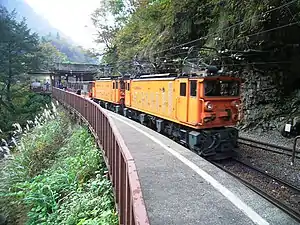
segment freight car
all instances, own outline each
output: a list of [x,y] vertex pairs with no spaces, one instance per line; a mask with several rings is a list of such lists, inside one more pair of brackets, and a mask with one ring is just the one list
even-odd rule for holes
[[124,78],[108,78],[101,80],[93,81],[91,98],[105,107],[118,113],[122,114],[126,117],[133,119],[159,132],[164,134],[194,151],[201,156],[214,159],[221,159],[230,157],[234,154],[237,147],[238,131],[234,126],[237,122],[240,102],[239,89],[241,81],[237,78],[215,74],[213,76],[209,70],[207,73],[201,76],[177,76],[169,73],[163,74],[144,75],[134,79]]

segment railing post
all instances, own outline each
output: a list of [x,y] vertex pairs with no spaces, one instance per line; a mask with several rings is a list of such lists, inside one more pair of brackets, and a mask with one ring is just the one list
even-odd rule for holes
[[118,207],[119,218],[120,224],[133,225],[137,224],[144,225],[149,225],[148,216],[142,196],[140,184],[134,161],[130,153],[114,123],[101,108],[98,104],[94,102],[76,94],[56,88],[52,88],[52,97],[61,102],[61,104],[76,111],[82,119],[84,119],[88,123],[95,138],[99,140],[105,161],[109,170],[110,179],[115,192],[115,200]]

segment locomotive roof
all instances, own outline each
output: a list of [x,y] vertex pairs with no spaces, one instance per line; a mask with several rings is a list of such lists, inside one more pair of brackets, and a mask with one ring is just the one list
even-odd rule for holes
[[193,74],[195,75],[189,74],[181,74],[179,75],[171,73],[164,73],[160,74],[153,74],[143,75],[136,77],[120,77],[122,76],[105,77],[99,78],[98,81],[104,80],[102,81],[117,80],[132,80],[136,81],[141,80],[171,80],[183,78],[194,79],[214,80],[215,79],[235,80],[240,80],[240,78],[230,76],[223,73],[221,74],[216,74],[208,76],[204,76]]

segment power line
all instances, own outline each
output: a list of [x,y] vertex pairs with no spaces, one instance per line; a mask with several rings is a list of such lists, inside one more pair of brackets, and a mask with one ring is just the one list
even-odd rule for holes
[[274,61],[272,62],[251,62],[243,63],[237,64],[239,63],[229,64],[221,64],[218,66],[237,66],[252,65],[262,65],[277,64],[290,64],[294,62],[292,61]]
[[281,29],[286,27],[295,25],[299,23],[300,22],[295,22],[291,23],[283,25],[269,29],[268,30],[260,31],[259,32],[247,35],[238,37],[230,40],[228,40],[222,43],[228,43],[232,42],[236,40],[238,40],[242,38],[257,36],[257,35],[270,32],[276,30]]
[[[280,26],[266,30],[262,31],[252,34],[245,36],[239,37],[232,40],[227,41],[230,42],[234,40],[237,40],[241,38],[249,37],[254,36],[261,34],[270,32],[276,30],[284,28],[290,26],[297,24],[298,24],[298,22],[295,22],[291,23]],[[169,55],[169,57],[171,56],[175,56],[183,54],[188,53],[188,51],[184,52],[183,52],[175,54]],[[132,61],[126,61],[122,63],[121,64],[121,65],[125,63],[128,63]],[[164,57],[159,57],[159,59],[166,58]],[[237,65],[242,65],[240,64],[234,64]],[[258,65],[258,63],[254,64],[257,65]],[[114,63],[112,64],[116,64],[118,63]],[[252,63],[248,63],[246,64],[250,64]],[[254,65],[253,62],[252,64]],[[233,63],[232,65],[234,65]]]
[[[258,16],[258,15],[251,17],[246,20],[243,21],[232,25],[218,32],[213,33],[197,39],[181,44],[155,53],[154,54],[162,53],[163,52],[187,45],[214,35],[214,34],[218,34],[224,31],[241,24],[245,23],[245,22]],[[287,24],[277,27],[266,30],[251,34],[243,36],[227,41],[225,42],[232,42],[232,41],[247,37],[250,37],[265,33],[280,29],[297,24],[299,23],[297,22],[293,22],[295,23],[291,23]],[[296,0],[292,0],[294,1],[291,1],[282,5],[267,11],[266,11],[261,14],[265,14],[279,9],[287,6],[295,2],[296,2]],[[188,51],[187,52],[174,54],[168,56],[175,56],[187,53]],[[210,5],[211,3],[204,5]],[[161,58],[165,58],[163,57],[158,57]],[[114,64],[116,63],[113,63],[110,65]],[[236,65],[240,65],[242,64],[238,64]]]
[[[259,16],[257,15],[255,15],[241,22],[236,23],[230,26],[212,34],[207,35],[203,37],[198,38],[188,42],[186,42],[182,44],[175,46],[172,47],[161,51],[159,51],[153,54],[157,54],[165,52],[176,48],[185,46],[186,45],[191,44],[200,40],[202,40],[212,36],[216,36],[214,35],[219,34],[222,32],[230,29],[231,28],[239,25],[245,23],[245,22],[257,17]],[[293,0],[289,2],[277,7],[271,9],[266,11],[259,15],[260,16],[264,14],[269,13],[276,10],[280,9],[289,5],[297,1],[298,0]]]
[[[232,39],[224,42],[222,43],[228,43],[233,41],[238,40],[242,38],[250,37],[259,35],[260,34],[266,33],[276,30],[281,29],[286,27],[295,25],[299,23],[298,21],[291,23],[280,26],[266,30],[251,34],[235,38],[236,39]],[[181,52],[183,53],[179,53],[171,55],[169,56],[175,56],[187,53],[188,52]]]
[[[220,33],[224,31],[228,30],[233,27],[237,26],[246,22],[254,18],[276,10],[280,9],[289,5],[297,1],[298,0],[293,0],[289,2],[277,7],[271,9],[261,13],[260,15],[255,15],[241,22],[236,23],[230,26],[219,31],[193,40],[167,49],[160,51],[154,53],[154,55],[165,52],[171,50],[176,49],[174,48],[182,47],[186,45],[191,44],[200,40],[202,40]],[[225,43],[232,42],[232,41],[240,39],[244,37],[249,37],[257,35],[263,33],[269,32],[273,30],[279,29],[296,24],[294,23],[290,23],[292,24],[285,25],[267,30],[244,36],[240,37],[227,41],[225,41]],[[201,7],[201,8],[205,8],[206,6],[215,4],[216,5],[222,3],[222,1],[215,3],[210,2]],[[177,53],[177,54],[170,55],[173,56],[184,54],[185,53]]]
[[285,27],[291,26],[297,24],[298,24],[298,22],[295,22],[291,23],[277,27],[266,30],[259,32],[253,34],[247,35],[247,37],[256,36],[256,35],[265,33],[280,29],[284,28]]

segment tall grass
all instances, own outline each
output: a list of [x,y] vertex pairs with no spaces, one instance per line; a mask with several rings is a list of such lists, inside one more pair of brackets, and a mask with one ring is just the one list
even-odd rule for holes
[[14,109],[7,108],[1,105],[0,110],[0,126],[2,133],[0,131],[0,139],[8,137],[13,123],[18,122],[22,127],[26,125],[26,120],[34,120],[34,116],[41,111],[41,107],[44,107],[45,103],[51,104],[51,97],[38,94],[32,92],[28,90],[28,86],[21,85],[13,85],[12,96],[13,101]]
[[25,128],[25,130],[16,125],[18,132],[23,132],[20,142],[18,143],[12,160],[6,161],[4,168],[1,172],[0,189],[0,207],[9,217],[10,224],[71,224],[79,224],[83,225],[92,224],[118,224],[118,219],[114,207],[114,202],[111,184],[104,176],[106,169],[101,153],[97,148],[92,137],[86,128],[71,123],[69,119],[52,104],[52,108],[47,106],[42,115],[36,118],[32,123],[36,126],[31,129]]

